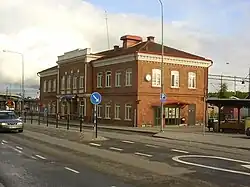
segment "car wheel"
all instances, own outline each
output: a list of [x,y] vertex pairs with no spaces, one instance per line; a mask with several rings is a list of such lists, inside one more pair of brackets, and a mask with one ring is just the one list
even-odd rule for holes
[[20,133],[23,132],[23,129],[17,131]]

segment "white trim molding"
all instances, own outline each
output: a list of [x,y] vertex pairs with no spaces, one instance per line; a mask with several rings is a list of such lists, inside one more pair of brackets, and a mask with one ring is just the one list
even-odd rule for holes
[[[197,60],[185,58],[181,58],[168,56],[164,56],[164,63],[171,64],[175,64],[189,66],[206,67],[206,68],[212,65],[212,61],[206,60]],[[162,58],[161,55],[155,55],[142,53],[138,53],[137,56],[137,60],[140,61],[153,62],[160,63]]]
[[52,70],[48,70],[44,72],[39,73],[40,77],[46,77],[56,75],[58,74],[58,69],[54,69]]
[[[123,63],[131,61],[135,61],[135,60],[148,62],[159,63],[161,62],[161,55],[156,55],[141,53],[139,53],[135,54],[137,55],[133,54],[118,56],[111,58],[100,60],[92,61],[93,67],[99,67],[111,65],[116,64]],[[206,60],[197,60],[185,58],[180,58],[168,56],[164,56],[164,63],[169,64],[175,64],[188,66],[205,67],[207,68],[211,66],[212,65],[212,61]]]

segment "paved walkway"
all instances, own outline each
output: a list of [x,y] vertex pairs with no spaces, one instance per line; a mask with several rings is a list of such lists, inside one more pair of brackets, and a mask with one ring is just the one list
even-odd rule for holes
[[210,133],[208,132],[204,134],[200,133],[190,133],[176,132],[172,132],[164,131],[166,132],[161,132],[154,135],[152,136],[159,138],[169,139],[183,141],[187,142],[191,142],[202,143],[207,144],[232,148],[238,148],[243,149],[250,150],[250,138],[243,134],[230,134],[214,133]]

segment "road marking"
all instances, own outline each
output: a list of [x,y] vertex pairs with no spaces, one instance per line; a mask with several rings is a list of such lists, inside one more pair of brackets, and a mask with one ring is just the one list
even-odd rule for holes
[[205,158],[216,159],[229,161],[234,162],[242,163],[246,164],[250,164],[250,162],[239,160],[228,158],[215,156],[199,155],[183,155],[181,156],[176,156],[172,158],[175,161],[184,164],[199,167],[215,170],[220,171],[232,173],[237,174],[245,175],[250,176],[250,173],[245,172],[241,171],[234,170],[211,166],[200,164],[195,163],[181,160],[181,158]]
[[158,148],[160,147],[155,145],[146,144],[147,147]]
[[100,147],[102,145],[95,143],[88,143],[91,145]]
[[68,167],[64,167],[65,169],[78,174],[79,173],[81,173],[79,171],[72,169]]
[[32,156],[30,157],[33,159],[38,159],[36,157]]
[[152,157],[153,155],[143,153],[137,152],[134,153],[137,155],[149,157]]
[[23,150],[23,148],[18,146],[16,146],[17,149],[22,150]]
[[110,147],[109,149],[118,151],[122,151],[124,149],[114,147]]
[[175,149],[171,149],[171,151],[176,152],[188,154],[189,152],[181,150]]
[[5,145],[3,144],[5,143],[1,142],[2,145]]
[[22,153],[22,151],[18,149],[14,148],[12,149],[18,152],[18,153]]
[[7,144],[8,142],[4,140],[2,140],[2,142]]
[[46,158],[42,156],[37,154],[38,155],[34,155],[37,157],[41,159],[45,160]]
[[125,140],[121,142],[126,143],[133,144],[135,142]]
[[250,165],[241,165],[244,167],[250,169]]

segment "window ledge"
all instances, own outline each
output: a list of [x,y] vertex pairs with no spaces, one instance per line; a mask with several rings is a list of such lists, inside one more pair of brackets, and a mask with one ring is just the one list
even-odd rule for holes
[[179,89],[181,87],[177,86],[171,86],[171,88],[175,89]]
[[116,88],[120,88],[122,86],[115,86]]
[[133,85],[125,85],[125,87],[131,87]]
[[160,88],[162,86],[160,85],[152,85],[153,88]]
[[114,118],[114,120],[122,120],[119,118]]
[[102,119],[102,117],[97,117],[98,119]]
[[106,117],[103,119],[110,120],[111,120],[111,118]]
[[132,119],[124,119],[124,121],[132,121]]
[[198,88],[195,87],[188,87],[188,89],[194,90]]

